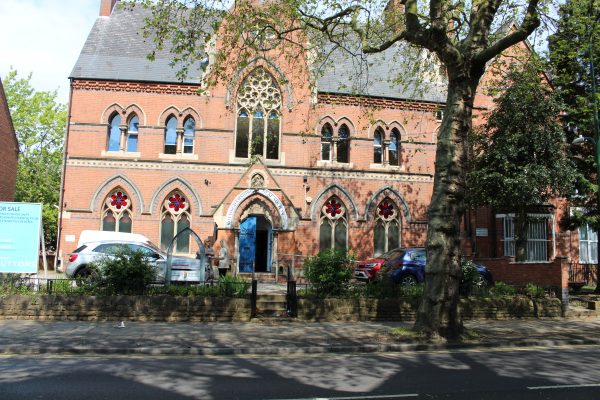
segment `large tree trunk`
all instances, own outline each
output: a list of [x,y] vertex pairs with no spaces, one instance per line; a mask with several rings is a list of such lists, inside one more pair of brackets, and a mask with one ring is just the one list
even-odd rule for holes
[[427,262],[425,288],[414,329],[431,337],[439,335],[448,338],[456,337],[462,332],[463,326],[458,310],[459,286],[461,275],[460,256],[460,222],[465,209],[464,201],[466,165],[468,153],[468,134],[471,128],[473,103],[478,80],[465,74],[452,74],[449,68],[448,98],[444,117],[438,137],[434,183],[434,190],[428,212]]

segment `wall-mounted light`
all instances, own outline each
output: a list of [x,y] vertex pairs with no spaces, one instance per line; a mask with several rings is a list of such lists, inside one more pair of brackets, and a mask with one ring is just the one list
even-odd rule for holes
[[204,184],[207,186],[211,183],[208,179],[204,179]]

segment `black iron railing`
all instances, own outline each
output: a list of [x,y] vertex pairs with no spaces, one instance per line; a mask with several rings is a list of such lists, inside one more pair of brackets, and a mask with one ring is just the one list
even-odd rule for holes
[[589,285],[594,284],[597,280],[597,265],[595,264],[569,263],[569,284],[580,284]]

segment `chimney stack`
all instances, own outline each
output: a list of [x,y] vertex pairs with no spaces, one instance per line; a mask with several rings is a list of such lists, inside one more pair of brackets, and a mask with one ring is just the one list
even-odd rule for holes
[[106,16],[106,17],[110,16],[114,7],[118,0],[101,0],[100,12],[100,16]]

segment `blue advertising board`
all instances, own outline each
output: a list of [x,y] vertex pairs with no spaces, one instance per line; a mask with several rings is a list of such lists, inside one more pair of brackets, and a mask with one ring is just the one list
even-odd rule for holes
[[42,215],[42,205],[35,203],[26,203],[0,202],[0,273],[37,273],[40,242],[40,238]]

